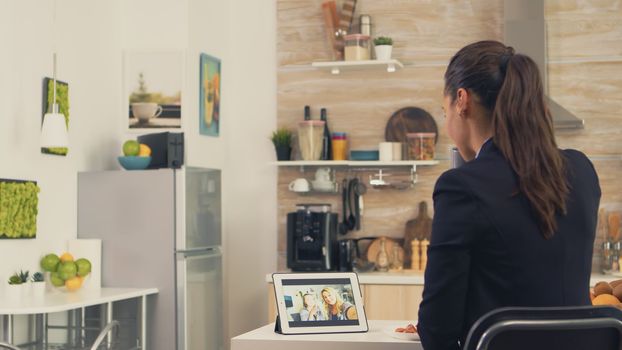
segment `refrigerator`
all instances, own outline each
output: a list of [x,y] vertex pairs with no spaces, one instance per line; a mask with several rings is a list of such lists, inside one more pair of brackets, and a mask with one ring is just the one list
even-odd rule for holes
[[221,232],[221,170],[190,167],[179,169],[167,169],[123,171],[82,172],[78,174],[78,238],[96,238],[102,240],[102,287],[158,287],[159,293],[148,302],[147,348],[159,350],[184,350],[223,349],[223,294]]

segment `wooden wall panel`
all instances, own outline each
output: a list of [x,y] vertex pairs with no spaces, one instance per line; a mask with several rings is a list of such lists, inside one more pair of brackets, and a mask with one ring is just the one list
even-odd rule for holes
[[[294,129],[302,117],[303,105],[312,105],[316,119],[321,107],[327,107],[331,131],[347,131],[353,149],[375,148],[383,139],[385,125],[392,112],[404,106],[419,106],[430,112],[438,124],[440,135],[436,150],[438,159],[445,159],[436,167],[419,167],[419,183],[411,190],[371,190],[365,197],[365,210],[362,230],[351,234],[359,237],[373,235],[402,236],[405,222],[416,216],[418,201],[427,200],[432,213],[431,197],[434,184],[439,175],[448,168],[448,152],[451,142],[445,133],[441,108],[443,76],[449,58],[464,45],[477,40],[503,38],[503,0],[497,0],[397,0],[385,1],[359,0],[355,17],[362,13],[371,14],[375,33],[391,35],[395,41],[394,56],[406,64],[404,69],[390,74],[383,71],[345,72],[337,76],[310,67],[311,62],[330,59],[326,45],[320,8],[323,0],[277,0],[278,100],[278,125]],[[551,97],[587,122],[585,130],[556,132],[560,147],[579,149],[590,156],[600,177],[603,194],[602,203],[605,208],[622,204],[621,158],[622,147],[622,0],[546,0],[545,5],[548,25],[549,87]],[[313,178],[314,168],[300,174],[299,168],[280,168],[278,182],[278,209],[279,235],[277,264],[279,268],[285,268],[285,214],[293,210],[297,202],[328,202],[335,206],[335,211],[341,213],[340,195],[302,196],[288,191],[287,184],[297,177]],[[341,168],[337,173],[338,181],[347,174]],[[601,253],[595,249],[595,263]],[[365,179],[370,173],[359,173]]]

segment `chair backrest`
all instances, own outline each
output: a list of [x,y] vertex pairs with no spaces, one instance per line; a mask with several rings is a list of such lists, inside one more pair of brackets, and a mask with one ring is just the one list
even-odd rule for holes
[[622,350],[622,310],[608,306],[579,306],[577,307],[517,307],[496,309],[486,314],[476,321],[468,333],[463,350],[510,350],[519,349],[538,350],[543,349],[550,350],[557,349],[572,350],[587,349],[610,350]]
[[1,342],[0,343],[0,349],[11,350],[20,350],[19,348],[13,345],[7,343]]

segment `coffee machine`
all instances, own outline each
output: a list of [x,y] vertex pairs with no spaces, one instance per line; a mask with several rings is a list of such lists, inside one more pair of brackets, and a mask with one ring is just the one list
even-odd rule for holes
[[291,212],[287,214],[287,267],[294,271],[328,271],[337,269],[338,261],[337,230],[338,214],[332,213],[330,204],[297,204],[295,212]]

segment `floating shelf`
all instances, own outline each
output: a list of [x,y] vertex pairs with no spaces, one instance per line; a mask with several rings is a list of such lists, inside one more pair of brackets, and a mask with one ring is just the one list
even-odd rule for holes
[[333,74],[340,74],[341,71],[354,70],[376,70],[385,68],[388,73],[394,72],[399,68],[403,68],[403,64],[399,61],[395,59],[389,60],[373,60],[351,61],[329,61],[313,62],[312,67],[329,70]]
[[398,161],[358,161],[354,160],[336,161],[309,161],[295,160],[293,161],[278,161],[274,163],[278,166],[300,166],[303,170],[305,166],[315,166],[338,167],[350,167],[354,168],[367,167],[412,167],[413,171],[416,171],[416,166],[430,166],[439,164],[439,160],[426,160],[416,161],[412,160]]

